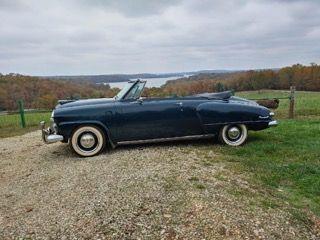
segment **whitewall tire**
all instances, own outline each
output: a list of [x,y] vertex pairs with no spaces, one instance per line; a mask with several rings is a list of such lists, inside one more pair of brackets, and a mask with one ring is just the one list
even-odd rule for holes
[[82,126],[76,129],[73,133],[69,142],[70,145],[74,152],[83,157],[90,157],[98,154],[104,149],[106,144],[106,140],[105,135],[103,131],[97,127],[93,126],[89,125],[91,126]]
[[246,126],[243,124],[234,124],[230,125],[227,125],[223,127],[220,131],[219,138],[222,143],[232,146],[239,146],[245,143],[247,139],[248,135],[248,131]]

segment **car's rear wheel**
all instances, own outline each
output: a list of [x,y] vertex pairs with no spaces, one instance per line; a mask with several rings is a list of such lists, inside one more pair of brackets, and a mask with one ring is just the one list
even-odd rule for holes
[[99,128],[95,126],[81,126],[76,129],[73,133],[70,140],[70,145],[74,152],[83,157],[90,157],[98,154],[104,149],[106,144],[106,140],[104,132]]
[[232,146],[239,146],[245,143],[247,139],[248,135],[248,131],[246,126],[243,124],[234,124],[230,125],[227,125],[223,127],[220,131],[219,138],[222,143]]

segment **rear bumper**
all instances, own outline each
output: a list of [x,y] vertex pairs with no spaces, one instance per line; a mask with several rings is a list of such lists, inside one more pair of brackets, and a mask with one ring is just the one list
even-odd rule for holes
[[45,127],[45,121],[41,121],[40,123],[42,134],[42,140],[46,143],[48,144],[57,142],[65,140],[63,139],[65,138],[61,135],[57,135],[59,134],[54,133],[50,127],[48,128]]
[[274,121],[270,121],[268,124],[269,127],[273,127],[278,125],[278,124],[277,120],[272,120]]

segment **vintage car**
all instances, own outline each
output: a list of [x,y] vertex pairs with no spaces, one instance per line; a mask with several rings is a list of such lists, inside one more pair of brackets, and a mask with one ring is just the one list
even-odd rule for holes
[[45,122],[41,122],[43,139],[47,144],[60,141],[69,143],[74,152],[84,157],[94,156],[102,151],[107,144],[112,148],[122,144],[128,144],[171,140],[218,137],[222,143],[232,146],[242,145],[247,139],[249,130],[260,130],[277,125],[277,121],[272,118],[274,114],[267,109],[252,101],[233,96],[230,92],[200,94],[186,97],[158,98],[140,98],[146,82],[141,80],[130,81],[114,98],[109,98],[81,100],[61,100],[52,113],[50,127],[46,129]]

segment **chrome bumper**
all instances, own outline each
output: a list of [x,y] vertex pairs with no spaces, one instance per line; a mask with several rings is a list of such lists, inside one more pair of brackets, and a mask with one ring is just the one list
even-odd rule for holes
[[270,127],[277,126],[278,124],[279,123],[275,120],[271,121],[268,123],[269,128]]
[[58,135],[53,132],[51,128],[45,128],[45,121],[41,121],[40,123],[42,134],[42,139],[44,142],[48,144],[53,143],[60,141],[64,141],[62,140],[64,139],[62,135]]

